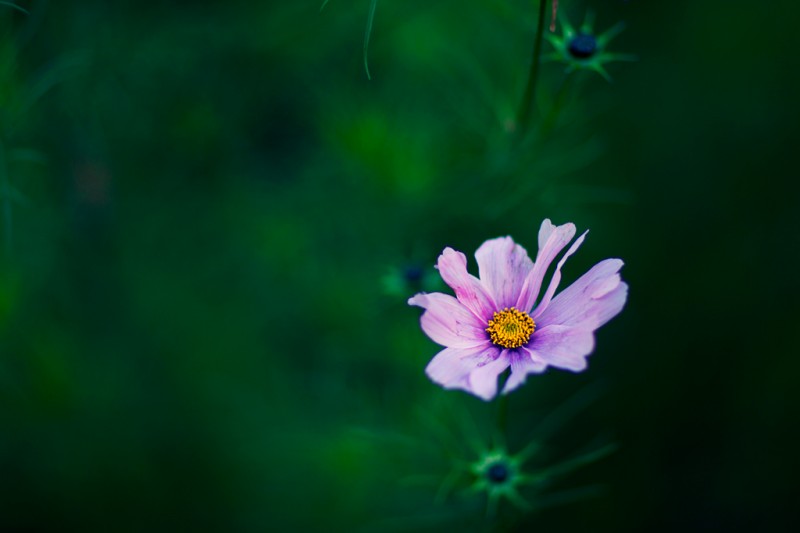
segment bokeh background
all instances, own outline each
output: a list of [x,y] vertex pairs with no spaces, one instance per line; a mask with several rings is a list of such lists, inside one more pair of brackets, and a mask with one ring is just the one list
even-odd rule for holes
[[[626,21],[610,50],[636,54],[638,62],[608,65],[614,83],[584,71],[562,91],[564,65],[544,64],[529,141],[514,149],[509,131],[530,61],[537,2],[525,0],[379,0],[369,47],[371,82],[364,72],[362,49],[369,0],[331,0],[320,13],[320,0],[135,2],[18,0],[29,15],[0,4],[0,162],[3,256],[0,266],[0,531],[348,530],[365,531],[528,529],[571,531],[783,531],[796,508],[798,373],[798,165],[797,3],[793,2],[562,0],[560,8],[572,22],[594,9],[598,30]],[[419,311],[404,304],[417,289],[439,290],[432,264],[445,245],[470,253],[487,238],[509,234],[533,252],[539,223],[546,217],[593,230],[564,273],[568,283],[602,258],[621,256],[631,291],[626,311],[599,332],[597,348],[584,374],[550,371],[510,396],[508,449],[515,452],[536,438],[541,449],[526,466],[532,472],[612,441],[618,451],[524,496],[542,509],[528,515],[503,502],[496,525],[484,521],[485,495],[468,492],[468,475],[442,490],[442,480],[476,455],[471,446],[489,436],[495,405],[430,384],[422,369],[438,348],[418,329]],[[588,498],[569,497],[586,486],[597,487]]]

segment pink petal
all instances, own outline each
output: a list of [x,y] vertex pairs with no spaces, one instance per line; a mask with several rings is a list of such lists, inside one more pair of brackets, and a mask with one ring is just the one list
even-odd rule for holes
[[561,226],[554,226],[547,218],[541,225],[539,236],[539,250],[533,267],[527,276],[516,304],[516,308],[527,313],[532,309],[540,291],[544,276],[548,268],[557,255],[574,237],[576,230],[574,224],[568,223]]
[[515,306],[526,277],[533,267],[533,263],[524,248],[517,244],[508,236],[485,241],[474,254],[479,267],[479,276],[480,280],[493,297],[499,308]]
[[550,219],[545,219],[542,223],[538,235],[538,249],[541,250],[546,246],[547,241],[550,237],[557,227],[553,225]]
[[526,380],[528,374],[533,373],[541,373],[546,369],[547,365],[545,362],[537,357],[525,347],[521,347],[510,354],[511,368],[511,374],[506,382],[503,390],[503,394],[507,394],[522,385]]
[[408,300],[408,304],[418,306],[426,309],[420,319],[422,329],[433,341],[443,346],[460,348],[473,346],[486,343],[487,337],[485,330],[485,325],[480,322],[475,315],[471,312],[454,297],[440,293],[420,293]]
[[551,279],[549,286],[537,307],[532,313],[531,316],[534,320],[547,308],[561,280],[561,269],[568,258],[576,252],[584,240],[588,230],[577,239],[559,261]]
[[618,273],[624,263],[618,259],[608,259],[600,262],[554,298],[536,322],[543,327],[550,325],[572,326],[590,330],[598,328],[607,322],[621,311],[627,299],[628,285],[622,282]]
[[492,361],[485,364],[472,371],[469,376],[470,392],[486,401],[490,400],[497,394],[497,380],[499,375],[507,369],[510,364],[509,351],[504,349],[497,358]]
[[585,369],[587,365],[586,358],[594,349],[594,335],[592,330],[556,325],[550,325],[536,331],[527,347],[532,353],[534,357],[544,361],[548,365],[577,372]]
[[481,365],[486,365],[499,358],[500,350],[487,342],[483,345],[469,348],[446,348],[437,354],[426,367],[426,373],[430,379],[448,389],[462,389],[473,392],[469,381],[470,373],[477,369]]
[[443,279],[455,292],[457,299],[478,317],[481,322],[487,322],[498,308],[491,296],[487,293],[479,280],[467,272],[467,261],[465,255],[448,247],[443,251],[438,260],[437,267]]

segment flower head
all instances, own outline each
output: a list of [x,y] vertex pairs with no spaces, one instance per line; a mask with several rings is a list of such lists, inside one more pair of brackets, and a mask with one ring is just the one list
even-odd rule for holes
[[551,60],[562,62],[567,66],[567,73],[577,70],[593,70],[610,82],[610,76],[603,65],[607,63],[617,61],[634,61],[635,57],[628,54],[611,53],[606,50],[607,44],[624,28],[621,22],[599,35],[595,34],[593,27],[593,17],[591,13],[587,13],[583,23],[577,30],[563,17],[561,19],[562,35],[547,34],[546,37],[556,51],[546,57]]
[[488,401],[497,394],[497,377],[510,367],[512,371],[501,392],[508,393],[523,384],[530,373],[541,373],[549,366],[579,372],[586,368],[586,357],[594,350],[594,331],[618,314],[625,304],[628,288],[618,275],[623,263],[620,259],[607,259],[599,263],[556,296],[563,265],[582,243],[586,234],[581,235],[560,258],[545,291],[541,293],[546,272],[555,259],[574,238],[577,229],[571,222],[557,227],[546,218],[539,231],[537,260],[532,261],[525,250],[508,236],[486,241],[475,253],[479,271],[479,279],[468,273],[466,255],[447,247],[439,257],[437,267],[442,278],[455,292],[455,297],[440,293],[418,293],[407,302],[426,309],[421,318],[421,328],[433,341],[445,347],[427,364],[426,373],[432,380],[448,389],[461,389]]

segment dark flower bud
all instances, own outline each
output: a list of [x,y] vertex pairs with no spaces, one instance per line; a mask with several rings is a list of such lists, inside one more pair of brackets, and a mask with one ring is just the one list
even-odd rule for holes
[[593,28],[593,15],[588,12],[583,22],[577,29],[563,17],[561,21],[562,29],[561,35],[550,33],[544,35],[554,48],[554,52],[547,56],[548,59],[563,62],[566,66],[566,74],[579,70],[587,70],[596,72],[610,82],[610,77],[604,66],[609,63],[620,61],[634,61],[635,57],[628,54],[609,52],[606,45],[624,28],[622,22],[601,33],[595,32]]
[[594,35],[581,33],[571,39],[568,49],[571,56],[577,59],[587,59],[593,56],[597,50],[597,41]]
[[508,479],[509,475],[509,471],[507,465],[500,463],[496,463],[491,465],[486,472],[486,475],[489,481],[497,484],[502,483]]
[[405,267],[404,272],[404,276],[407,282],[412,283],[418,283],[421,281],[423,274],[422,268],[416,265],[410,265]]

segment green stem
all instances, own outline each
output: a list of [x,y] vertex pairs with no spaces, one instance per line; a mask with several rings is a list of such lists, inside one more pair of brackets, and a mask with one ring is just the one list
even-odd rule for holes
[[568,73],[563,80],[556,94],[551,108],[545,117],[543,121],[541,130],[542,136],[546,136],[555,125],[560,114],[563,109],[567,96],[572,85],[572,81],[574,77],[574,73]]
[[5,149],[5,145],[0,139],[0,198],[2,198],[2,213],[4,241],[4,250],[6,259],[10,259],[12,247],[12,216],[11,193],[10,180]]
[[498,397],[496,412],[496,427],[497,435],[501,442],[505,443],[508,417],[508,395],[502,394]]
[[544,32],[544,25],[547,0],[540,0],[537,28],[534,42],[533,55],[526,88],[520,106],[517,119],[518,133],[523,134],[527,131],[530,119],[531,109],[534,103],[536,87],[539,71],[541,56],[541,51]]

